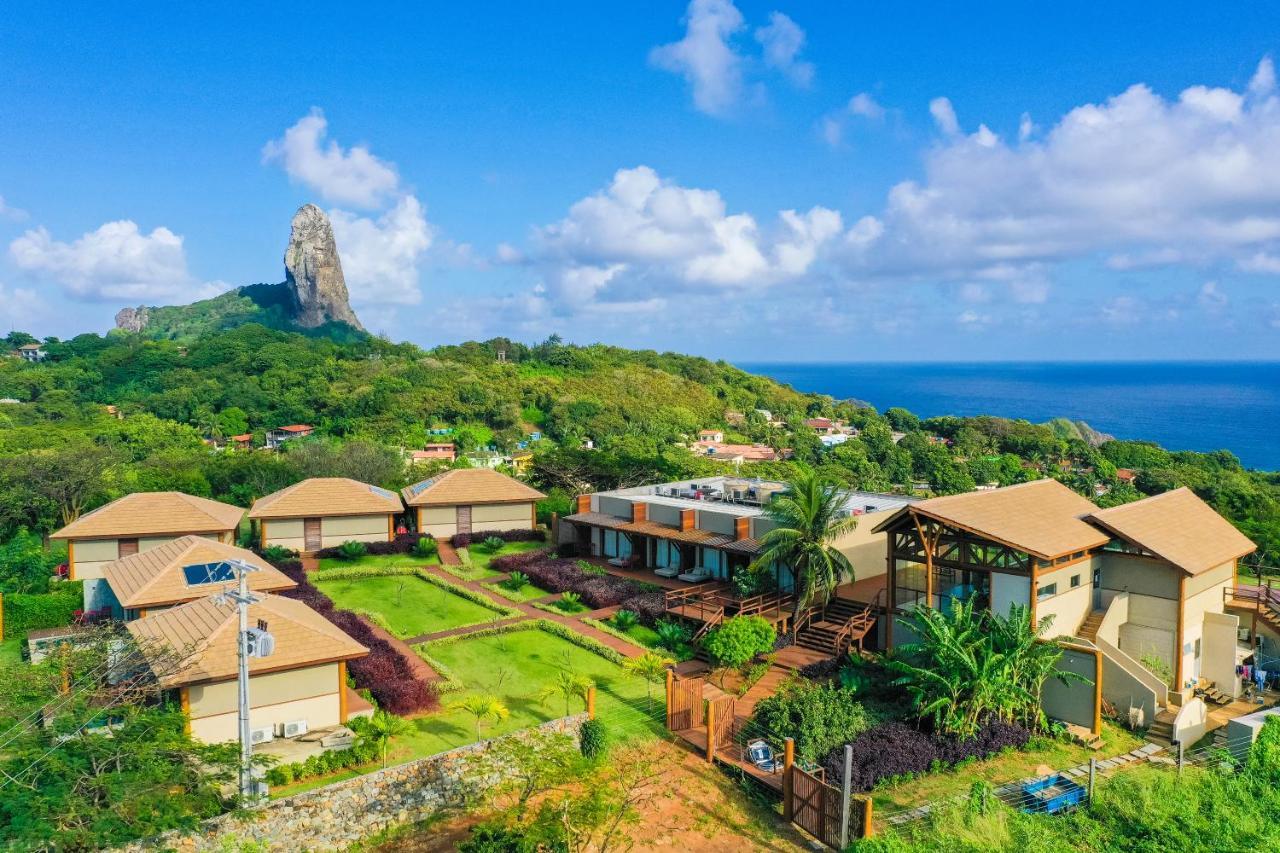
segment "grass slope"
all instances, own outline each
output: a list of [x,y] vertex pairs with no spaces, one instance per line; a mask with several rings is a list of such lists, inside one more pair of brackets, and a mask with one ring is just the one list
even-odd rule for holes
[[314,584],[340,608],[379,614],[398,637],[405,638],[488,622],[498,615],[497,611],[468,600],[412,575],[337,580],[325,580],[322,576],[314,578]]

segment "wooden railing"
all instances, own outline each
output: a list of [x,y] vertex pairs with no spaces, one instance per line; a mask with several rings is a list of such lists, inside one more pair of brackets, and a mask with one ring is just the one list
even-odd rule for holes
[[795,596],[789,593],[785,594],[775,592],[773,593],[763,593],[743,599],[724,599],[729,605],[735,608],[738,615],[755,615],[771,610],[779,611],[794,604]]
[[1265,609],[1280,615],[1280,588],[1276,588],[1276,580],[1269,579],[1260,585],[1240,585],[1224,588],[1224,599],[1233,599],[1237,601],[1253,602],[1256,609],[1260,612]]
[[723,622],[724,614],[724,609],[721,605],[703,616],[703,624],[692,637],[692,642],[697,642],[707,635],[711,630],[718,626]]

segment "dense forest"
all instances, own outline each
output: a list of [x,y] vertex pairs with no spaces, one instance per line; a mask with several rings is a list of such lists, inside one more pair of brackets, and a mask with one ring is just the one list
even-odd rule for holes
[[[121,332],[44,341],[45,360],[0,359],[0,515],[0,542],[23,530],[44,535],[77,514],[132,490],[177,489],[242,505],[305,476],[347,475],[395,488],[425,473],[407,466],[404,453],[433,439],[432,431],[448,427],[461,452],[486,447],[509,451],[538,432],[530,476],[551,495],[543,511],[565,510],[577,491],[723,471],[723,463],[697,456],[684,446],[701,428],[722,427],[728,441],[765,443],[792,450],[793,461],[746,464],[742,473],[784,477],[794,464],[808,464],[853,487],[874,491],[961,492],[989,482],[1004,485],[1052,475],[1106,506],[1186,484],[1257,541],[1264,558],[1280,549],[1280,474],[1245,470],[1231,452],[1171,452],[1146,442],[1106,441],[1096,446],[1067,420],[1041,425],[995,417],[925,419],[897,407],[880,413],[859,403],[800,392],[721,362],[676,354],[567,344],[555,337],[532,346],[501,339],[430,349],[363,335],[307,335],[250,324],[172,339]],[[213,450],[227,436],[252,432],[259,446],[266,430],[293,422],[315,425],[316,435],[279,453]],[[841,419],[860,431],[857,437],[827,450],[802,421],[815,415]],[[42,583],[11,576],[0,554],[0,588]],[[8,336],[6,350],[35,339],[17,331]],[[1138,472],[1132,484],[1117,479],[1117,467]],[[760,409],[789,426],[770,423]]]

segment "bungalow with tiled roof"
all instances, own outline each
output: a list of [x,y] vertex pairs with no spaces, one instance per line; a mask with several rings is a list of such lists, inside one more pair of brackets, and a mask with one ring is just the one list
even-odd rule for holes
[[418,532],[446,539],[457,533],[532,529],[536,527],[536,503],[546,495],[518,480],[487,468],[462,468],[450,470],[405,488],[402,493],[405,503],[415,515]]
[[127,620],[135,619],[206,596],[234,582],[234,574],[227,561],[238,560],[258,568],[246,576],[249,589],[255,592],[275,592],[296,587],[296,583],[254,552],[226,543],[218,542],[197,536],[185,536],[170,542],[107,564],[101,569],[113,599],[113,612]]
[[178,492],[139,492],[128,495],[85,514],[51,535],[51,539],[68,541],[69,578],[84,581],[84,604],[86,611],[111,607],[112,598],[103,578],[103,568],[109,563],[171,542],[183,536],[196,535],[226,543],[233,543],[236,529],[246,512],[242,508]]
[[277,546],[308,554],[349,541],[372,542],[390,541],[394,537],[395,519],[403,510],[400,498],[392,491],[348,478],[310,478],[256,500],[249,512],[249,518],[259,523],[259,542],[263,548]]
[[[260,600],[247,609],[250,625],[265,622],[276,643],[271,655],[249,660],[250,728],[280,731],[287,725],[294,734],[343,724],[353,715],[370,715],[373,709],[346,685],[346,662],[367,655],[369,650],[301,602],[269,594],[259,594]],[[127,628],[149,660],[162,688],[176,691],[194,737],[208,744],[237,739],[237,607],[231,600],[220,603],[215,596],[207,596],[128,623]]]
[[310,436],[314,431],[314,426],[301,424],[293,424],[279,427],[267,432],[265,436],[267,448],[278,448],[284,441]]

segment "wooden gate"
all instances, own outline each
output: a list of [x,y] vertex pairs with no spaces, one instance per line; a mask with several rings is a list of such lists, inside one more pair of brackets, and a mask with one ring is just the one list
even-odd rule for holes
[[732,747],[735,721],[735,708],[736,698],[732,695],[724,695],[708,701],[708,705],[713,712],[712,720],[713,728],[711,735],[714,739],[714,749],[718,750],[727,747]]
[[[790,775],[791,821],[829,847],[841,849],[842,834],[841,827],[843,817],[841,789],[826,783],[816,776],[792,765],[789,771]],[[852,797],[849,806],[849,824],[847,836],[849,840],[869,837],[871,833],[871,801],[869,797]]]
[[322,549],[323,544],[322,535],[322,520],[319,518],[306,518],[304,521],[304,549],[311,554]]
[[701,679],[687,679],[673,678],[669,683],[666,722],[668,730],[677,732],[695,728],[703,722],[703,701],[702,697],[703,683]]
[[118,558],[122,558],[134,555],[139,552],[139,541],[137,538],[117,539],[118,554]]

